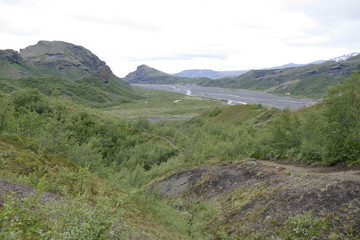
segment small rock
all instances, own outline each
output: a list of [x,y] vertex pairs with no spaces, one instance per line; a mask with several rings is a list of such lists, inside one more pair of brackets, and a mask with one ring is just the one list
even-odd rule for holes
[[281,171],[285,170],[286,168],[281,166],[277,166],[276,169],[276,170],[280,172]]

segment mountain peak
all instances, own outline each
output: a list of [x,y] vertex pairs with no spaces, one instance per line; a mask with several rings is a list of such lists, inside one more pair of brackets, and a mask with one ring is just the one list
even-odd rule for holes
[[20,54],[25,61],[29,61],[39,65],[67,66],[73,66],[80,67],[86,71],[96,71],[100,67],[106,66],[106,62],[102,61],[94,54],[90,51],[83,47],[69,43],[61,41],[40,41],[35,45],[29,46],[24,49],[20,49]]
[[[112,73],[110,69],[104,61],[100,60],[97,56],[87,49],[81,46],[61,41],[46,41],[42,40],[36,44],[20,50],[20,55],[23,60],[31,63],[37,66],[50,68],[58,72],[59,76],[74,77],[83,77],[88,75],[101,76],[101,81],[107,82]],[[66,76],[68,71],[71,76]]]
[[353,57],[360,55],[360,52],[354,52],[352,53],[343,55],[329,60],[329,61],[333,61],[338,62],[345,61]]
[[150,67],[144,64],[140,65],[136,68],[141,68],[139,69],[144,68],[150,68]]
[[123,80],[124,82],[129,83],[174,83],[178,80],[180,79],[180,78],[155,69],[143,64],[137,67],[136,71],[129,73]]

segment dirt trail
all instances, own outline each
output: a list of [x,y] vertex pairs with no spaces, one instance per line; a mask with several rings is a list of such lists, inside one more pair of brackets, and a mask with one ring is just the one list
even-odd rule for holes
[[169,138],[162,136],[149,132],[144,131],[143,133],[154,137],[159,138],[169,143],[171,146],[176,147],[174,140],[174,139]]
[[304,175],[304,174],[324,176],[330,177],[334,179],[360,181],[360,169],[356,168],[350,169],[346,169],[338,167],[319,167],[305,166],[289,164],[281,163],[271,161],[257,160],[253,161],[257,163],[262,167],[270,169],[274,169],[280,172],[291,170],[290,171],[296,174],[300,174]]

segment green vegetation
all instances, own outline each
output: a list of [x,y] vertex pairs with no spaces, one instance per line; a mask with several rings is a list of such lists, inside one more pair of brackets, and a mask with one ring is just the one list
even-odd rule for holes
[[342,85],[337,86],[331,89],[325,99],[325,117],[328,125],[326,131],[327,154],[328,162],[332,164],[343,161],[359,160],[360,156],[360,80],[358,72],[354,72],[350,79],[349,79]]
[[132,101],[127,102],[120,105],[101,109],[105,112],[112,115],[124,118],[155,117],[192,117],[210,109],[217,107],[224,107],[224,104],[220,100],[188,96],[178,93],[169,92],[156,90],[152,90],[134,87],[133,90],[137,97],[137,99]]
[[[177,237],[178,222],[187,220],[179,218],[175,223],[176,210],[167,207],[164,202],[155,200],[144,193],[130,190],[125,193],[123,189],[130,189],[144,183],[147,177],[142,176],[145,171],[152,172],[152,168],[168,161],[178,154],[178,149],[160,137],[144,132],[139,121],[127,122],[112,118],[69,103],[46,97],[37,90],[30,89],[13,91],[9,96],[1,95],[1,159],[0,178],[9,181],[23,183],[39,190],[62,195],[65,203],[48,200],[49,206],[41,206],[42,211],[36,212],[36,199],[28,197],[29,204],[19,205],[12,196],[5,200],[0,226],[5,232],[4,239],[31,239],[48,236],[52,238],[64,238],[67,233],[70,239],[107,239],[113,228],[122,229],[122,234],[127,231],[132,235],[131,228],[137,228],[136,223],[147,212],[143,221],[155,222],[154,219],[169,217],[174,215],[172,219],[146,226],[144,232],[154,239],[165,238],[169,235]],[[116,223],[122,221],[123,211],[128,218],[122,224]],[[32,214],[35,219],[27,219],[25,214]],[[151,228],[164,230],[158,232],[152,232]],[[157,210],[168,209],[162,214]],[[53,216],[62,211],[61,217]],[[27,229],[26,226],[33,226],[34,230]],[[67,203],[70,197],[71,204]]]
[[30,88],[35,88],[49,96],[60,96],[93,107],[103,107],[117,105],[121,103],[133,100],[136,98],[131,88],[112,73],[111,69],[107,65],[91,52],[83,47],[64,42],[56,41],[51,42],[47,41],[39,41],[38,44],[22,49],[19,53],[13,50],[0,50],[0,83],[1,91],[9,93],[17,89]]
[[[124,89],[114,82],[104,83],[95,78],[73,80],[51,77],[11,79],[1,79],[0,110],[0,178],[3,184],[14,184],[11,189],[21,189],[17,192],[6,192],[0,203],[0,236],[5,239],[107,239],[116,236],[120,239],[134,238],[153,239],[236,239],[236,235],[228,234],[223,227],[220,214],[223,208],[217,200],[201,199],[184,200],[180,198],[168,200],[148,191],[148,187],[153,182],[184,168],[204,163],[210,164],[233,162],[243,158],[302,161],[326,165],[351,164],[360,160],[360,77],[355,71],[347,81],[330,89],[322,104],[292,112],[288,109],[282,110],[268,108],[261,105],[240,105],[228,107],[215,100],[191,98],[179,94],[139,89]],[[319,236],[330,230],[325,219],[308,212],[295,216],[288,216],[284,230],[274,233],[274,239],[302,239]],[[256,190],[249,192],[239,190],[233,194],[227,206],[231,206],[230,211],[246,207],[254,199],[270,192],[274,192],[279,188],[266,188],[265,183]],[[144,117],[155,116],[192,116],[202,113],[188,121],[171,121],[149,122]],[[246,221],[254,221],[265,210],[264,205],[246,215]],[[264,178],[264,172],[255,172],[254,179]],[[122,118],[141,117],[137,120],[127,121]],[[253,239],[262,239],[254,233]],[[335,232],[331,237],[336,240]],[[292,175],[291,171],[283,174]]]
[[207,80],[201,81],[197,84],[204,86],[210,86],[232,88],[238,88],[260,90],[266,90],[273,93],[280,94],[289,94],[292,96],[298,96],[316,98],[320,98],[327,92],[328,88],[344,81],[351,76],[352,71],[359,71],[359,65],[360,57],[356,56],[346,61],[340,63],[334,62],[327,62],[320,64],[307,65],[302,67],[280,69],[268,70],[254,70],[246,73],[238,77],[213,80]]
[[160,123],[156,130],[160,134],[173,138],[178,146],[184,149],[187,160],[206,161],[212,159],[221,159],[228,160],[249,157],[272,160],[284,159],[314,161],[330,165],[341,162],[349,163],[358,161],[360,157],[359,146],[360,141],[359,118],[360,114],[359,109],[360,103],[359,76],[355,72],[352,77],[343,84],[332,88],[322,104],[295,112],[286,109],[281,111],[255,105],[246,105],[232,106],[223,110],[215,109],[207,112],[187,122],[181,123],[174,128],[172,127],[173,123]]
[[133,100],[136,98],[132,90],[129,86],[124,87],[120,81],[121,80],[115,80],[106,84],[97,79],[91,78],[84,80],[71,80],[63,78],[51,77],[26,77],[28,78],[12,79],[0,79],[1,88],[5,93],[9,93],[17,89],[31,88],[35,88],[44,94],[51,96],[56,96],[71,100],[91,107],[103,107],[116,105]]
[[150,84],[148,83],[156,84],[154,83],[164,84],[185,83],[194,82],[194,79],[190,78],[179,77],[168,74],[147,66],[146,65],[142,65],[137,67],[136,71],[129,73],[123,80],[124,82],[129,83],[145,83]]
[[322,98],[327,92],[329,88],[339,83],[343,83],[346,79],[350,77],[352,72],[360,70],[360,55],[339,63],[330,61],[320,64],[312,64],[300,67],[295,67],[282,69],[260,70],[253,70],[245,73],[237,77],[227,77],[219,79],[199,78],[183,78],[170,75],[144,65],[138,67],[138,69],[127,76],[124,81],[131,83],[145,83],[149,84],[153,83],[162,84],[185,84],[190,83],[202,86],[230,88],[235,89],[248,89],[265,91],[281,95],[289,95],[299,97],[308,97],[316,99]]

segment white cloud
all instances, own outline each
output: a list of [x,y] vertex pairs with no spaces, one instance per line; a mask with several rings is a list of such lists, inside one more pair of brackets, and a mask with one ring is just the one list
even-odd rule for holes
[[140,22],[129,19],[119,16],[112,18],[104,19],[106,18],[99,18],[91,16],[78,16],[74,15],[74,20],[83,21],[89,24],[93,24],[114,25],[120,25],[125,27],[142,31],[157,32],[162,30],[161,27],[143,22]]
[[145,64],[167,72],[176,72],[190,68],[212,68],[216,70],[230,70],[267,67],[294,62],[302,63],[329,58],[346,53],[359,50],[359,14],[359,1],[345,0],[340,2],[320,0],[254,0],[250,1],[228,0],[178,0],[174,1],[162,0],[106,0],[100,1],[86,0],[1,0],[0,5],[0,48],[9,48],[18,49],[34,44],[39,40],[61,40],[84,46],[107,62],[116,74],[123,76],[136,69],[136,65]]

